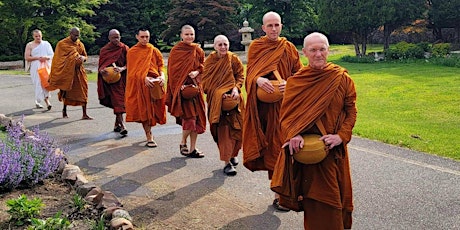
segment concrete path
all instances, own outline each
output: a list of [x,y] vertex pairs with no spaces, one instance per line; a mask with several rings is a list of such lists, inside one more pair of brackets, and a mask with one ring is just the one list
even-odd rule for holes
[[[273,194],[270,190],[266,172],[250,172],[241,165],[237,167],[238,175],[234,177],[225,177],[222,171],[223,163],[219,161],[217,148],[209,132],[199,136],[198,147],[206,153],[206,157],[202,159],[190,159],[179,155],[180,127],[174,124],[174,119],[169,116],[167,125],[154,127],[153,133],[159,146],[153,149],[144,147],[144,135],[140,124],[128,123],[129,135],[125,138],[120,138],[113,131],[114,116],[111,110],[98,104],[95,82],[89,84],[89,97],[88,114],[96,119],[91,121],[81,120],[81,107],[68,107],[69,119],[62,119],[62,105],[57,101],[56,92],[52,92],[53,109],[47,113],[42,109],[35,109],[32,83],[28,76],[0,76],[0,113],[17,118],[24,114],[25,124],[29,127],[39,125],[40,129],[49,133],[70,148],[68,155],[71,162],[81,167],[90,181],[116,194],[133,217],[136,225],[140,229],[303,229],[303,214],[293,212],[283,213],[275,211],[272,207]],[[404,149],[361,138],[354,137],[349,146],[353,180],[355,207],[353,229],[460,229],[460,162],[450,160]]]

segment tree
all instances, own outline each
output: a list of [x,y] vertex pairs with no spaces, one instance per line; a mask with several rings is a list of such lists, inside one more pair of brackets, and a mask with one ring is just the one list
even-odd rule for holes
[[460,44],[460,0],[426,0],[429,7],[429,20],[433,29],[434,34],[439,41],[444,41],[445,39],[442,33],[442,28],[455,28],[457,34],[457,38],[456,42]]
[[168,27],[162,34],[163,40],[170,42],[174,40],[178,40],[178,35],[182,26],[188,24],[195,28],[196,37],[196,41],[204,44],[205,41],[211,41],[217,34],[229,35],[229,33],[234,33],[238,30],[236,24],[231,20],[235,18],[231,15],[236,14],[239,2],[235,0],[208,0],[204,1],[186,0],[172,0],[170,4],[174,7],[167,13],[167,19],[165,23]]
[[303,41],[303,38],[311,31],[318,30],[318,17],[315,11],[314,6],[315,0],[294,1],[292,0],[253,0],[251,1],[247,0],[242,3],[246,7],[245,12],[247,12],[249,22],[258,30],[257,32],[261,33],[262,18],[264,14],[270,11],[277,12],[281,16],[283,25],[282,36],[286,37],[290,40],[299,43],[298,41]]
[[25,46],[32,30],[38,28],[47,36],[44,38],[54,44],[59,40],[68,35],[70,27],[79,27],[81,32],[83,41],[92,42],[97,35],[94,31],[94,26],[87,23],[82,19],[83,16],[94,15],[94,11],[92,11],[92,7],[96,7],[108,0],[16,0],[3,0],[0,6],[0,29],[10,40],[15,47],[14,53],[23,55]]
[[111,29],[118,29],[121,33],[123,42],[130,46],[131,46],[137,43],[135,35],[141,27],[149,30],[151,35],[151,41],[156,47],[159,36],[167,27],[164,23],[166,19],[166,13],[169,8],[170,10],[170,1],[154,0],[144,0],[140,1],[128,0],[113,0],[108,3],[95,10],[96,14],[95,16],[86,18],[89,23],[93,24],[102,35],[101,37],[96,38],[95,46],[93,49],[95,53],[97,51],[108,42],[108,31]]
[[364,56],[366,53],[368,39],[370,35],[380,24],[379,20],[375,20],[375,16],[378,15],[379,10],[378,5],[379,0],[325,0],[321,1],[317,1],[318,5],[319,22],[324,30],[330,32],[350,32],[352,35],[356,56]]
[[375,20],[379,20],[381,25],[383,25],[384,29],[384,50],[387,50],[389,48],[390,40],[390,36],[393,31],[402,26],[407,25],[416,20],[423,18],[423,14],[426,10],[425,4],[427,0],[388,0],[384,1],[378,1],[376,2],[378,9],[377,14]]

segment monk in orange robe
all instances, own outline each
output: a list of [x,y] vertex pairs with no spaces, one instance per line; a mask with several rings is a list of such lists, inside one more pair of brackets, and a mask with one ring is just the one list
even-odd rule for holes
[[150,35],[149,31],[145,29],[140,29],[136,35],[138,43],[129,49],[127,55],[127,82],[125,96],[126,118],[126,122],[137,122],[142,124],[146,136],[147,142],[145,146],[151,148],[158,147],[151,132],[151,127],[157,124],[166,124],[166,116],[165,99],[164,95],[159,99],[151,98],[151,90],[154,90],[155,84],[159,84],[160,87],[164,87],[165,78],[162,69],[164,64],[161,52],[151,44],[149,43]]
[[[201,158],[205,155],[195,147],[198,135],[204,133],[206,129],[206,121],[205,106],[201,82],[201,74],[203,70],[204,59],[205,55],[199,44],[193,43],[195,36],[195,31],[193,27],[189,25],[184,25],[181,29],[181,41],[172,48],[168,60],[168,76],[166,102],[170,114],[176,118],[176,123],[182,126],[182,137],[180,145],[180,151],[182,155],[194,158]],[[181,92],[184,88],[191,86],[196,87],[199,91],[195,97],[188,99],[182,97]],[[190,137],[190,150],[187,146],[187,138]]]
[[88,97],[88,85],[87,76],[83,64],[87,59],[87,54],[83,43],[79,40],[80,34],[80,29],[75,27],[70,30],[70,36],[58,42],[56,48],[52,63],[49,81],[51,88],[60,89],[58,96],[59,101],[62,101],[64,106],[62,112],[64,118],[68,118],[67,111],[67,105],[74,106],[82,106],[83,114],[82,119],[87,120],[92,120],[93,118],[87,115],[86,108]]
[[[243,163],[245,167],[252,171],[261,170],[267,170],[269,179],[271,179],[273,170],[281,148],[281,143],[279,135],[279,115],[281,104],[281,100],[274,103],[265,103],[257,99],[256,91],[258,86],[269,93],[274,92],[274,88],[270,81],[275,79],[271,73],[277,69],[283,79],[287,79],[300,69],[302,66],[298,52],[295,46],[284,37],[279,37],[282,28],[281,17],[276,12],[269,12],[264,15],[262,28],[266,35],[253,41],[250,46],[248,51],[247,74],[245,84],[247,92],[247,98],[246,111],[243,118]],[[282,211],[288,211],[279,206],[277,196],[275,193],[274,207]],[[285,84],[280,84],[280,92],[284,91]]]
[[[203,81],[203,91],[207,94],[208,114],[208,118],[210,125],[211,133],[218,146],[220,155],[220,160],[224,161],[224,174],[232,176],[237,174],[235,167],[238,163],[238,153],[241,148],[242,142],[242,117],[241,113],[243,112],[244,106],[243,98],[241,94],[241,89],[244,79],[244,73],[243,65],[238,56],[229,51],[229,42],[227,37],[223,35],[217,35],[214,40],[214,51],[207,57],[204,64]],[[228,97],[240,103],[230,109],[223,111],[222,106],[222,100]]]
[[[351,179],[347,146],[352,136],[352,130],[356,121],[356,93],[354,83],[345,69],[332,63],[327,62],[329,47],[328,39],[325,35],[315,32],[305,37],[303,52],[309,61],[309,65],[303,68],[287,81],[287,85],[281,110],[281,137],[285,148],[278,159],[271,184],[271,189],[281,194],[281,204],[288,200],[298,200],[304,212],[304,228],[309,230],[324,229],[351,229],[352,219],[351,215],[353,210]],[[321,134],[320,140],[324,141],[328,153],[325,159],[316,164],[303,164],[292,159],[292,155],[300,150],[304,146],[304,141],[301,135],[307,133]],[[327,134],[322,135],[316,124],[317,120],[321,121]],[[283,180],[284,175],[292,175],[296,180]]]
[[[113,109],[115,116],[114,132],[117,132],[124,136],[128,133],[123,122],[123,113],[125,113],[125,101],[126,73],[126,58],[129,47],[120,41],[121,37],[120,32],[115,29],[109,30],[109,41],[100,51],[99,57],[97,89],[100,104]],[[119,81],[114,83],[108,83],[103,80],[103,75],[107,74],[106,67],[114,67],[114,72],[119,72],[121,76]]]

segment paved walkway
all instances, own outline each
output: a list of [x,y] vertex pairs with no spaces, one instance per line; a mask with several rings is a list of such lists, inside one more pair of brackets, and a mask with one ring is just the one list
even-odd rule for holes
[[[53,110],[46,112],[35,108],[32,83],[28,76],[0,76],[0,112],[9,116],[20,117],[23,113],[25,124],[29,127],[36,125],[70,147],[68,154],[71,162],[81,167],[90,181],[114,193],[121,199],[124,206],[134,217],[134,223],[141,229],[302,229],[303,214],[293,212],[283,213],[275,211],[271,206],[273,194],[269,189],[269,183],[266,172],[251,172],[238,165],[238,175],[234,177],[225,177],[222,172],[223,163],[219,161],[217,148],[208,132],[199,136],[198,147],[206,153],[206,157],[202,159],[191,159],[183,157],[179,154],[180,127],[174,124],[174,120],[170,116],[166,125],[155,127],[153,131],[159,147],[152,149],[144,147],[144,135],[140,124],[128,123],[129,135],[125,138],[120,138],[112,132],[114,117],[111,110],[98,104],[95,83],[90,82],[88,113],[96,119],[89,121],[80,120],[82,114],[80,107],[69,107],[68,114],[70,118],[62,119],[62,105],[57,101],[56,92],[52,93]],[[353,229],[460,229],[460,162],[450,160],[404,149],[361,138],[354,137],[350,145],[350,154],[354,191],[355,207]]]

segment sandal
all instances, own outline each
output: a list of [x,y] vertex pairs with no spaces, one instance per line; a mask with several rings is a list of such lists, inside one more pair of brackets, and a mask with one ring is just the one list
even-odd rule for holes
[[149,141],[144,145],[149,148],[153,148],[157,147],[157,143],[154,141]]
[[122,130],[121,126],[116,126],[116,128],[115,126],[113,131],[116,132],[120,132]]
[[180,151],[181,155],[187,156],[189,151],[187,145],[187,144],[182,145],[181,143],[180,146]]
[[194,150],[185,156],[192,158],[203,158],[204,156],[204,154],[197,149]]
[[280,205],[279,200],[277,197],[276,199],[274,199],[273,203],[273,207],[277,210],[284,212],[288,212],[291,210],[288,208],[284,207]]

